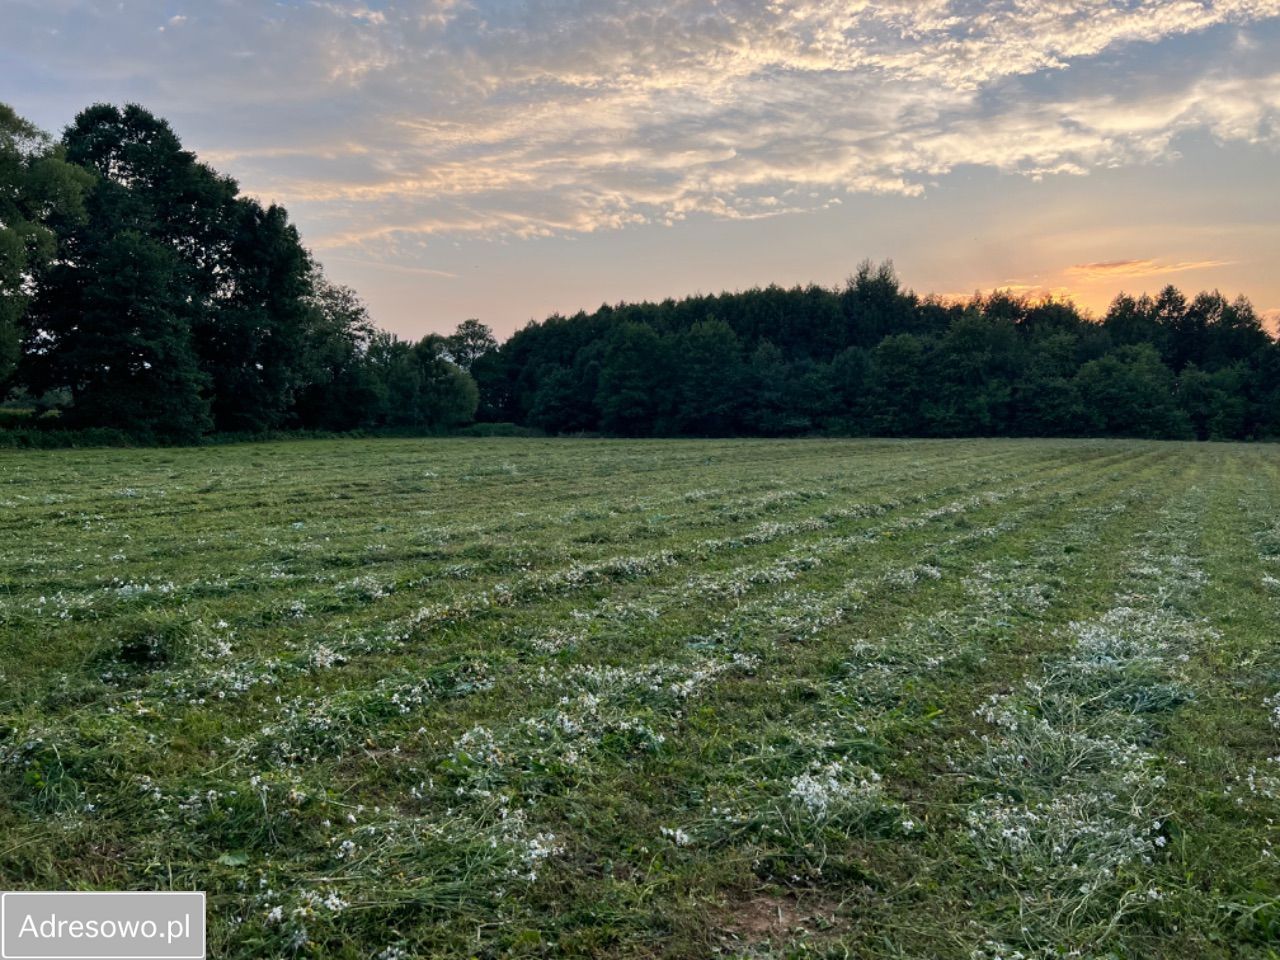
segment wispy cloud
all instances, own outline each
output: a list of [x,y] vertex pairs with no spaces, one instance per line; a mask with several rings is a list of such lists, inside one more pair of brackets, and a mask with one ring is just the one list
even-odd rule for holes
[[[972,165],[1039,179],[1170,157],[1178,134],[1198,129],[1224,140],[1275,143],[1280,137],[1280,71],[1264,44],[1239,43],[1240,32],[1280,14],[1280,0],[885,0],[671,0],[428,0],[406,5],[329,1],[264,5],[242,0],[216,4],[179,0],[121,5],[107,0],[10,0],[0,52],[55,71],[78,71],[97,87],[181,106],[247,188],[304,209],[321,228],[309,236],[318,246],[389,257],[439,235],[531,237],[615,229],[638,223],[674,223],[692,216],[749,219],[820,208],[852,193],[920,197],[951,171]],[[1225,27],[1231,34],[1162,69],[1143,59],[1163,45]],[[1106,72],[1087,66],[1101,56],[1109,59]]]
[[1064,274],[1073,280],[1084,282],[1092,282],[1161,276],[1190,271],[1203,270],[1229,265],[1232,261],[1222,260],[1206,260],[1166,262],[1155,259],[1125,259],[1073,265],[1065,270]]

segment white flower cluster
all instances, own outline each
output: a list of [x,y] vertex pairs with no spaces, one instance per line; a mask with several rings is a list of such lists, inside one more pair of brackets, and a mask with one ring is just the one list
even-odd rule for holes
[[674,845],[679,847],[692,845],[693,841],[692,837],[682,829],[678,828],[669,828],[664,826],[660,828],[660,832],[663,837],[669,839]]
[[789,796],[795,802],[803,806],[811,815],[820,820],[839,818],[857,819],[862,813],[880,808],[884,801],[884,791],[880,775],[873,770],[844,760],[818,765],[791,780]]
[[327,669],[347,662],[347,658],[321,642],[313,647],[308,658],[310,665],[316,669]]

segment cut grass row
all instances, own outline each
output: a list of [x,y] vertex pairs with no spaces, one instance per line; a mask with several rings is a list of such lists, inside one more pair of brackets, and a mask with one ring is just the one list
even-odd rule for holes
[[[13,461],[10,472],[30,482],[47,473],[53,504],[15,501],[43,538],[0,542],[7,677],[20,678],[2,697],[0,871],[11,886],[191,886],[211,892],[211,947],[221,955],[747,955],[974,956],[997,949],[1049,956],[1058,948],[1150,956],[1264,950],[1276,894],[1265,874],[1266,807],[1254,789],[1227,876],[1203,845],[1228,829],[1234,797],[1206,804],[1215,777],[1228,767],[1245,791],[1248,765],[1264,771],[1275,660],[1265,639],[1276,617],[1257,566],[1278,473],[1270,451],[1147,443],[498,444],[283,445],[252,456],[234,450],[151,453],[131,469],[121,454]],[[1164,542],[1174,526],[1185,545],[1159,555],[1199,557],[1207,579],[1184,613],[1218,631],[1177,674],[1196,699],[1160,717],[1141,745],[1169,783],[1158,792],[1180,841],[1097,894],[1078,924],[1051,909],[1027,925],[1027,888],[999,871],[970,833],[973,810],[1018,785],[1017,770],[992,775],[992,732],[977,711],[993,693],[1021,711],[1036,683],[1071,656],[1075,623],[1100,622],[1133,585],[1136,552]],[[126,536],[141,543],[111,576],[175,588],[108,597],[105,560]],[[123,654],[117,633],[140,623],[173,627],[172,646]],[[30,615],[33,586],[85,600],[67,619]],[[1108,925],[1105,902],[1140,886],[1162,897]],[[1192,745],[1217,736],[1214,761],[1189,761]],[[1250,719],[1230,736],[1232,711],[1249,702]]]

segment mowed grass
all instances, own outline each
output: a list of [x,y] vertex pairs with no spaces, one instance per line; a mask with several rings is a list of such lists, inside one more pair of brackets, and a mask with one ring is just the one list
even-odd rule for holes
[[690,441],[381,440],[269,444],[188,450],[0,453],[0,887],[11,889],[199,889],[209,892],[209,956],[401,957],[440,956],[1275,957],[1280,951],[1280,873],[1274,855],[1280,779],[1280,452],[1277,447],[1074,441]]

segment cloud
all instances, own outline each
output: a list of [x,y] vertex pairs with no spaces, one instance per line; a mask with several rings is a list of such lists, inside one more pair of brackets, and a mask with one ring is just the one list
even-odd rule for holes
[[[613,230],[640,223],[673,223],[695,216],[748,220],[825,207],[852,193],[922,197],[950,172],[976,166],[1039,179],[1170,158],[1179,135],[1198,130],[1223,140],[1275,144],[1280,138],[1280,69],[1248,32],[1280,16],[1280,0],[886,0],[670,0],[420,0],[414,3],[149,0],[135,4],[81,0],[9,0],[0,55],[25,75],[73,76],[114,98],[138,98],[174,118],[186,139],[254,192],[283,202],[305,219],[311,244],[364,257],[397,257],[439,236],[531,237]],[[1194,54],[1161,59],[1162,50],[1194,42]]]
[[1219,260],[1208,260],[1165,262],[1154,259],[1127,259],[1072,265],[1063,272],[1070,279],[1082,282],[1094,282],[1167,275],[1175,273],[1210,269],[1227,265],[1233,261]]

